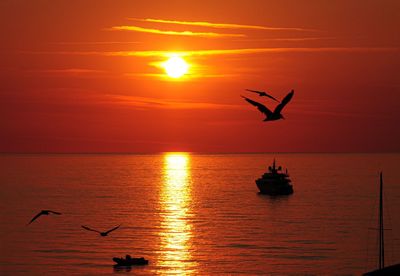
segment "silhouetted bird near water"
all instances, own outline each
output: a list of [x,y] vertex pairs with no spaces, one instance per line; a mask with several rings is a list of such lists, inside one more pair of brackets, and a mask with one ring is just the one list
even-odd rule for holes
[[82,225],[81,227],[89,231],[97,232],[98,233],[102,236],[106,236],[111,232],[119,228],[122,225],[119,225],[107,231],[103,232],[93,229],[89,228],[90,227],[84,226]]
[[50,214],[61,215],[61,213],[49,210],[43,210],[40,212],[34,217],[32,219],[28,224],[28,225],[31,224],[31,223],[42,215],[48,215]]
[[262,121],[272,121],[281,119],[285,119],[284,118],[281,113],[282,110],[285,106],[291,99],[293,97],[294,91],[293,89],[291,92],[287,94],[281,102],[282,103],[278,104],[273,112],[266,107],[266,106],[262,104],[252,100],[246,97],[242,96],[246,101],[253,105],[257,107],[259,111],[266,115],[266,118]]
[[260,91],[247,89],[245,90],[247,91],[259,94],[260,97],[264,96],[272,99],[278,102],[280,102],[277,99],[263,91]]

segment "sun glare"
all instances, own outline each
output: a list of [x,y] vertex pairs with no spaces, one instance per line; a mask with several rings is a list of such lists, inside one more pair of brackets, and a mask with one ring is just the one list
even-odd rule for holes
[[189,66],[186,61],[182,58],[178,56],[172,56],[174,57],[170,57],[167,61],[163,63],[163,66],[168,76],[174,78],[179,78],[186,74],[188,70]]
[[164,179],[160,195],[160,214],[162,219],[160,227],[161,255],[157,262],[157,266],[169,269],[166,274],[177,275],[196,273],[197,262],[193,257],[192,239],[195,229],[191,219],[193,212],[192,208],[191,175],[190,154],[183,152],[165,153],[164,158],[163,174]]

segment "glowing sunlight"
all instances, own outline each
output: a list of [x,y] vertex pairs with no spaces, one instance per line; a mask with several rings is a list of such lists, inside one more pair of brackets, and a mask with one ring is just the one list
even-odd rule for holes
[[187,62],[182,58],[178,56],[172,56],[166,61],[162,64],[162,65],[166,72],[169,77],[174,78],[179,78],[186,74],[188,70],[189,66]]
[[160,207],[163,218],[160,232],[162,252],[164,252],[161,260],[159,260],[159,265],[171,268],[171,273],[187,273],[195,270],[196,263],[192,261],[191,251],[192,225],[190,221],[191,213],[191,190],[190,183],[191,179],[190,172],[190,156],[186,153],[167,153],[164,157],[164,182],[160,198]]

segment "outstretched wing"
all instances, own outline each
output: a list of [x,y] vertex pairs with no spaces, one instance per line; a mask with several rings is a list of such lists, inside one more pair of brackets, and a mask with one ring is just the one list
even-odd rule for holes
[[101,233],[101,232],[94,229],[88,228],[90,227],[84,226],[82,225],[81,227],[89,231],[98,232],[96,233]]
[[267,107],[262,104],[252,100],[246,97],[242,96],[246,101],[253,105],[257,107],[258,110],[267,116],[268,116],[273,113],[267,108]]
[[247,91],[259,94],[260,96],[263,92],[255,90],[248,89],[244,89]]
[[44,213],[42,211],[40,212],[35,216],[34,216],[28,224],[29,225],[30,224]]
[[246,91],[257,93],[261,96],[265,96],[278,102],[279,102],[277,99],[263,91],[259,91],[255,90],[246,89]]
[[107,234],[119,228],[121,225],[119,225],[105,232]]
[[61,215],[61,213],[49,210],[46,210],[47,212],[58,215]]
[[291,90],[291,92],[286,95],[279,105],[277,105],[276,109],[275,107],[274,113],[279,114],[285,106],[291,99],[293,97],[294,91],[295,90]]

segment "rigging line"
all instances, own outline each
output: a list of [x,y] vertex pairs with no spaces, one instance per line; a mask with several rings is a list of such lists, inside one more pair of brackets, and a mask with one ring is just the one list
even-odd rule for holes
[[[386,210],[385,215],[387,223],[387,224],[391,230],[392,228],[392,219],[390,213],[391,215],[390,206],[392,204],[386,204],[385,209]],[[392,241],[389,243],[391,244],[390,261],[393,261],[394,259],[393,251],[394,251],[393,235],[390,235],[390,239],[388,240]],[[385,191],[383,191],[383,194],[384,202],[388,202],[387,197]]]
[[[378,193],[375,192],[373,198],[373,204],[371,208],[370,207],[369,218],[369,225],[371,225],[372,223],[371,223],[373,220],[373,224],[376,227],[376,221],[379,220],[379,205],[378,200],[379,202],[379,195],[377,198],[376,194],[380,195],[379,194],[379,185],[378,187]],[[379,231],[375,231],[376,235],[374,243],[374,247],[372,248],[372,252],[377,252],[379,248],[380,243],[379,240],[380,235]],[[378,267],[379,265],[380,258],[376,258],[376,255],[373,255],[372,258],[374,261],[371,263],[375,266],[373,267]],[[373,187],[377,187],[376,184],[375,179],[373,186]],[[378,229],[374,228],[376,229],[374,230],[380,230]]]
[[[379,247],[379,231],[376,231],[377,234],[376,235],[375,246],[376,250],[374,250],[375,252],[378,251]],[[375,267],[379,267],[379,257],[378,260],[375,256]]]
[[385,253],[384,246],[384,235],[383,226],[384,228],[383,221],[384,216],[383,201],[383,174],[384,173],[380,172],[380,188],[379,199],[380,197],[379,206],[379,269],[381,269],[385,267],[384,262],[384,257]]
[[369,238],[370,232],[371,231],[367,230],[367,236],[366,251],[367,255],[366,256],[366,261],[364,265],[364,270],[367,270],[368,265],[370,260],[369,259]]

